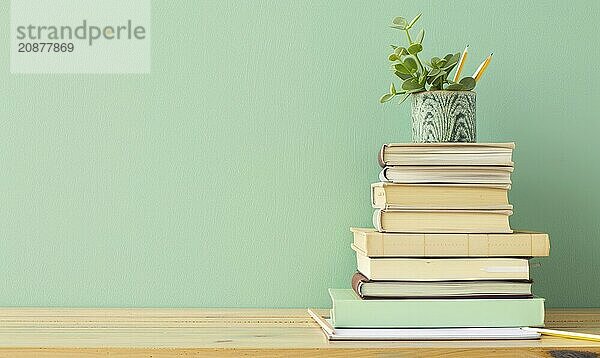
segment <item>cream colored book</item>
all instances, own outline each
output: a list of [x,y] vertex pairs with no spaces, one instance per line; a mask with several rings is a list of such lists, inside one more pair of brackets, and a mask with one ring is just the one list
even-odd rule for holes
[[529,267],[527,259],[517,258],[371,258],[363,255],[360,251],[356,251],[357,263],[357,268],[369,280],[379,281],[435,281],[458,280],[529,280]]
[[511,234],[406,234],[382,233],[370,228],[351,228],[354,237],[353,248],[370,257],[515,257],[543,257],[549,255],[550,247],[549,235],[541,232],[517,231]]
[[509,166],[392,166],[383,168],[379,175],[379,180],[383,182],[404,183],[421,183],[425,184],[430,183],[473,184],[511,184],[511,174],[514,168]]
[[397,143],[383,145],[379,155],[379,162],[382,167],[388,166],[407,165],[474,165],[497,166],[513,166],[512,155],[515,143]]
[[508,191],[511,185],[471,184],[396,184],[382,182],[371,184],[371,200],[373,208],[388,209],[485,209],[512,210],[508,200]]
[[513,214],[511,210],[400,210],[379,209],[374,212],[373,219],[374,227],[381,232],[412,233],[512,233],[509,223],[509,216]]

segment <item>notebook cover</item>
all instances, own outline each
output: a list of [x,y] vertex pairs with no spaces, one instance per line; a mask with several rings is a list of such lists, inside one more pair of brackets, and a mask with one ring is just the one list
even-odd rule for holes
[[398,300],[394,299],[364,300],[357,296],[352,289],[330,289],[329,292],[333,302],[332,317],[333,328],[435,328],[488,327],[509,327],[544,326],[544,302],[543,298],[513,299],[415,299]]
[[527,328],[516,327],[492,328],[432,328],[428,329],[418,328],[398,329],[348,328],[337,329],[332,326],[329,317],[320,315],[313,309],[308,309],[308,313],[320,327],[328,339],[332,341],[384,341],[441,340],[495,340],[538,339],[542,336],[539,333]]

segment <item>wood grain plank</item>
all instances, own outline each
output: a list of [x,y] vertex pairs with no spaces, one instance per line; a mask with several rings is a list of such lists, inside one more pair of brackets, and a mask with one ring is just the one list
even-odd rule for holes
[[[68,357],[125,356],[129,357],[222,356],[257,355],[266,357],[299,356],[303,355],[320,356],[401,356],[456,357],[485,356],[496,357],[510,355],[528,357],[549,357],[553,351],[569,350],[579,352],[600,353],[600,343],[552,337],[548,337],[535,341],[491,341],[351,342],[329,342],[303,309],[151,309],[127,308],[121,309],[7,308],[0,310],[0,357]],[[600,333],[600,309],[549,309],[546,316],[546,322],[549,327],[575,330],[586,333]]]
[[314,349],[168,349],[123,349],[107,348],[85,349],[57,348],[22,348],[4,349],[0,351],[0,358],[28,358],[32,357],[41,358],[70,357],[86,358],[97,357],[130,357],[134,358],[151,357],[229,357],[252,356],[269,358],[274,357],[343,357],[429,357],[433,358],[442,357],[454,358],[471,357],[521,357],[525,358],[542,357],[557,357],[561,352],[563,357],[576,358],[596,357],[600,351],[596,349],[575,351],[537,349],[523,350],[509,348],[497,349],[479,347],[466,349],[424,348],[376,348],[367,350],[361,349],[330,349],[326,350]]

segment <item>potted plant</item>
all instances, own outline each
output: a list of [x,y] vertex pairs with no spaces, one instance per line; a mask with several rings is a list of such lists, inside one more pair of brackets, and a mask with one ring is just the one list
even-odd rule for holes
[[[469,76],[458,79],[467,54],[467,49],[462,53],[447,54],[443,57],[433,57],[428,61],[421,61],[419,55],[423,50],[423,41],[425,33],[422,28],[415,38],[411,37],[411,30],[422,14],[418,14],[411,22],[401,17],[394,18],[391,27],[403,31],[408,41],[408,47],[391,45],[393,52],[388,56],[393,73],[402,80],[401,88],[397,90],[393,82],[389,91],[380,98],[380,102],[385,103],[401,95],[400,104],[410,96],[412,100],[411,116],[412,120],[412,136],[413,142],[476,142],[476,94],[472,91],[475,87],[477,81],[491,60],[491,55],[484,62],[473,77]],[[454,68],[458,69],[453,77],[449,77]]]

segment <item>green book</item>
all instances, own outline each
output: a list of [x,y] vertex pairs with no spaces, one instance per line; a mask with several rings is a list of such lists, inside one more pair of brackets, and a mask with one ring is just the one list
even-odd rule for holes
[[492,327],[511,327],[544,326],[544,298],[513,299],[509,298],[497,299],[378,299],[361,300],[352,289],[328,289],[334,305],[330,313],[334,328],[429,328]]

